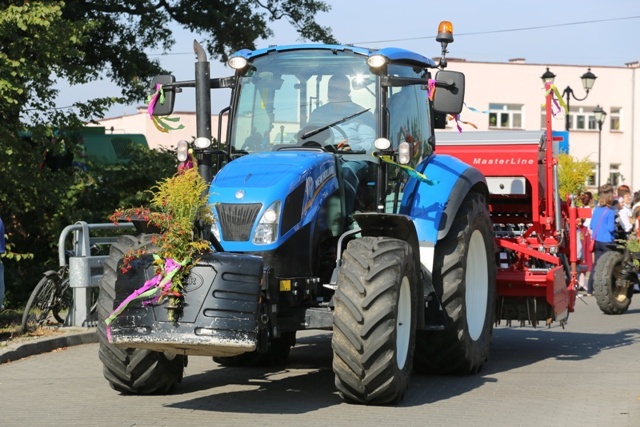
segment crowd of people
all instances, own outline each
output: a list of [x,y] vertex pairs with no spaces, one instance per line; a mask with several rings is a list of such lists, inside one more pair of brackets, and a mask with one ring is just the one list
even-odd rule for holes
[[[581,223],[578,228],[579,258],[586,267],[586,271],[581,272],[579,278],[579,290],[586,291],[587,296],[592,296],[594,289],[594,274],[588,274],[588,283],[584,285],[584,273],[593,272],[601,256],[612,249],[612,244],[617,240],[626,240],[633,236],[640,237],[640,190],[633,193],[628,185],[621,185],[616,188],[609,184],[605,184],[599,188],[597,200],[594,204],[592,192],[585,191],[580,196],[582,206],[592,208],[592,216]],[[590,242],[593,246],[589,247]]]

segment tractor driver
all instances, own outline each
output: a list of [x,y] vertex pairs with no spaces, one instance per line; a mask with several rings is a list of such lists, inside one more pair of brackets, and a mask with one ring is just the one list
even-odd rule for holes
[[[328,103],[314,110],[310,117],[309,123],[314,125],[325,125],[333,123],[351,115],[361,113],[354,118],[331,127],[334,142],[340,150],[366,151],[370,152],[373,148],[373,143],[375,139],[375,119],[372,112],[353,102],[350,95],[350,81],[346,75],[334,75],[329,79],[327,93]],[[367,162],[362,160],[350,160],[347,156],[343,164],[343,174],[346,186],[345,208],[348,216],[354,211],[357,191],[360,182],[366,179],[367,169]]]
[[[364,112],[365,108],[353,102],[350,95],[350,82],[347,76],[338,74],[331,77],[328,83],[327,96],[329,102],[313,111],[310,117],[309,123],[327,125],[354,114],[362,113],[345,122],[336,125],[331,127],[334,137],[334,141],[343,149],[349,147],[354,151],[369,150],[373,147],[373,143],[375,139],[375,120],[372,111]],[[336,128],[343,130],[344,134],[338,130]]]

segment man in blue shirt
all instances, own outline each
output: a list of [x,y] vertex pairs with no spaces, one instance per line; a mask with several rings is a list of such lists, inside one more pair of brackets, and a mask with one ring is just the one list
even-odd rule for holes
[[[328,80],[327,97],[329,102],[312,111],[309,123],[319,127],[323,125],[328,125],[352,116],[353,117],[330,128],[333,144],[339,150],[347,150],[371,152],[374,148],[375,132],[375,118],[372,112],[351,100],[351,83],[347,75],[335,74]],[[354,210],[359,183],[365,179],[367,172],[367,162],[362,160],[356,160],[346,157],[343,166],[343,174],[346,185],[345,203],[346,214],[350,215]]]
[[368,151],[372,149],[375,138],[375,120],[372,112],[355,103],[351,99],[350,91],[351,84],[348,77],[344,75],[338,74],[330,78],[328,84],[328,103],[314,110],[311,115],[309,123],[327,125],[355,114],[355,117],[335,125],[331,128],[335,144],[342,143],[340,147],[347,146],[356,151],[364,150]]

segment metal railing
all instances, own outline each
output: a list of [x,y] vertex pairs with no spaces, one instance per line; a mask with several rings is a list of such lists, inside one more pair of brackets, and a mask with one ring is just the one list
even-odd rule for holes
[[[73,303],[67,320],[68,326],[82,326],[87,325],[92,305],[90,287],[97,287],[103,275],[103,263],[109,255],[91,255],[91,248],[95,245],[110,245],[116,242],[119,237],[91,237],[90,232],[94,230],[106,230],[118,228],[134,228],[134,224],[125,222],[116,224],[110,223],[89,224],[83,221],[79,221],[74,224],[68,226],[61,232],[58,243],[60,268],[67,265],[67,257],[69,253],[68,261],[70,286],[73,290]],[[69,236],[72,240],[70,252],[65,247]]]

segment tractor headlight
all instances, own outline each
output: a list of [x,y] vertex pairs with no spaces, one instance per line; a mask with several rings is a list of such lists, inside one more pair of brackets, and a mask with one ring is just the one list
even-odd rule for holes
[[372,68],[376,69],[381,67],[385,65],[387,62],[386,58],[384,56],[377,54],[370,56],[367,60],[368,65]]
[[280,214],[280,202],[276,201],[269,206],[262,215],[254,232],[253,243],[257,245],[264,245],[273,243],[277,240]]
[[185,162],[188,158],[189,143],[188,142],[184,140],[180,140],[177,144],[177,157],[178,161],[183,162]]
[[239,56],[234,56],[229,59],[228,62],[229,67],[236,70],[240,70],[244,68],[248,64],[248,60],[243,57]]
[[398,163],[401,164],[407,164],[410,162],[411,158],[411,148],[410,144],[406,142],[403,142],[399,144],[398,155]]
[[379,138],[374,141],[374,145],[377,149],[382,151],[387,150],[391,147],[391,142],[386,138]]
[[218,242],[222,241],[221,240],[220,230],[219,229],[217,225],[217,221],[215,217],[215,215],[212,219],[211,228],[211,232]]
[[194,144],[197,148],[201,149],[205,149],[210,147],[212,143],[210,139],[205,137],[199,137],[195,139]]

